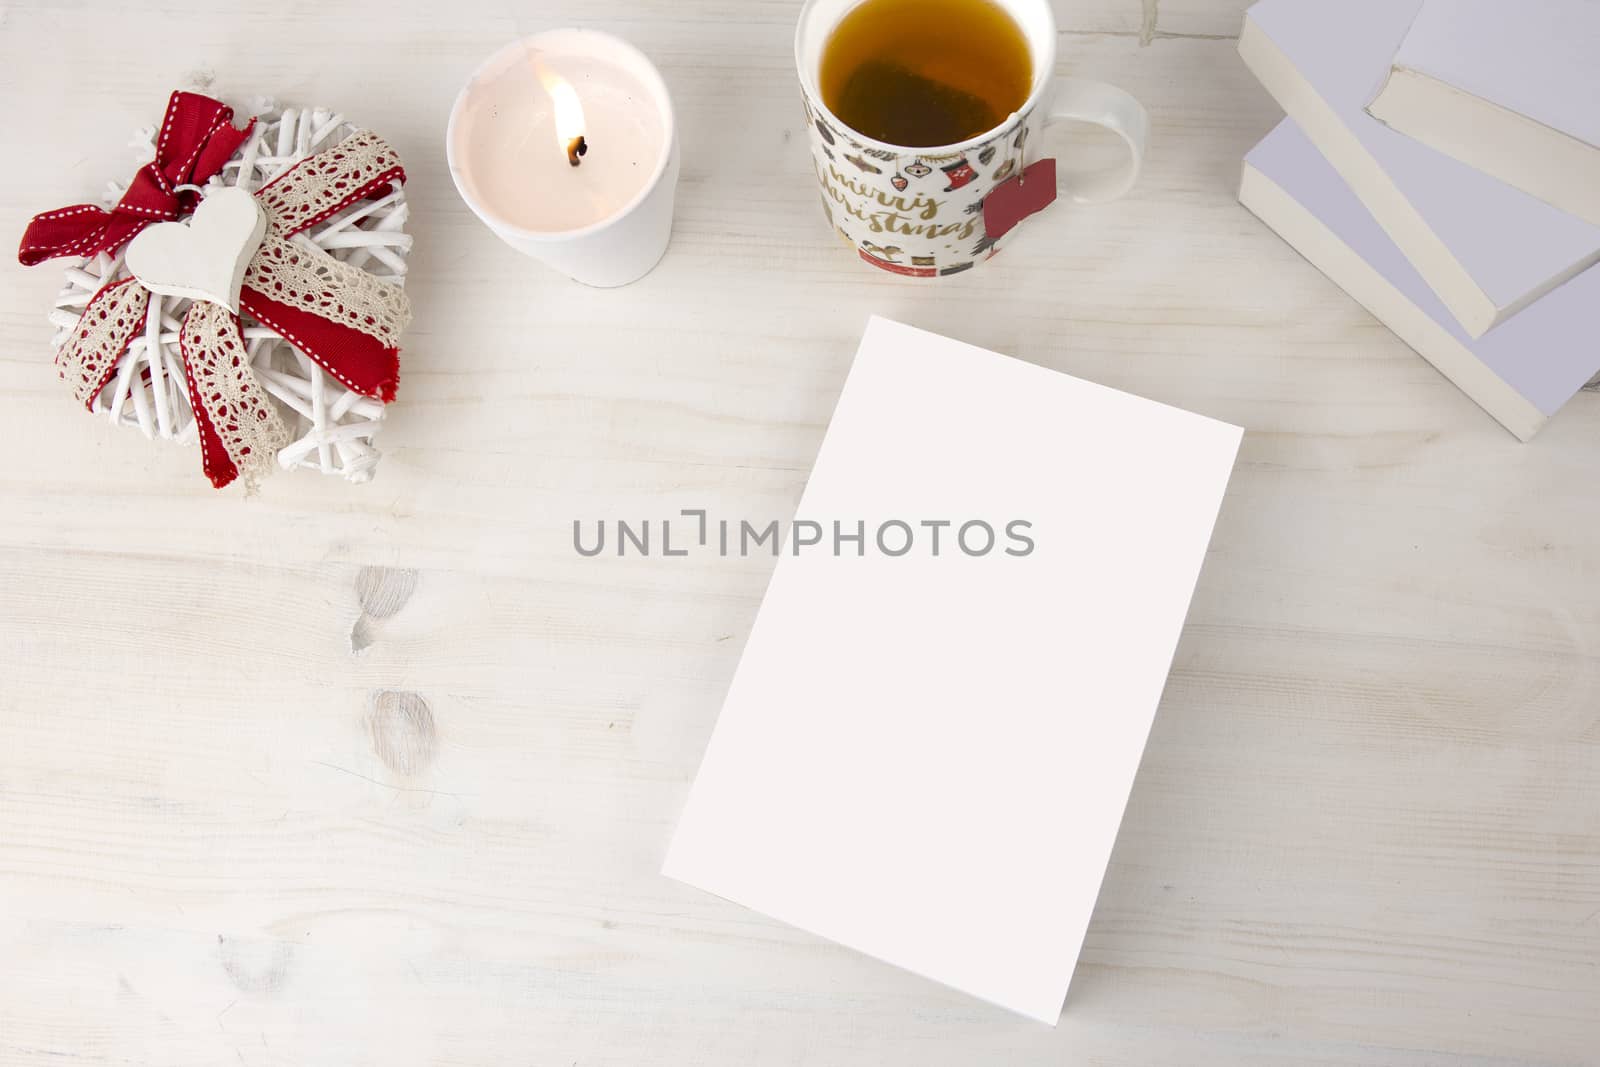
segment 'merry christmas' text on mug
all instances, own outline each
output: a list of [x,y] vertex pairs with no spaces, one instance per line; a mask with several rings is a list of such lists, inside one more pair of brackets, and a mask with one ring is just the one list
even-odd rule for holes
[[828,221],[867,264],[914,278],[962,273],[993,255],[1002,236],[1023,217],[1048,203],[1056,194],[1054,159],[1040,159],[1043,127],[1061,121],[1092,123],[1117,133],[1127,148],[1126,160],[1111,170],[1075,174],[1062,191],[1079,203],[1103,202],[1121,197],[1133,187],[1142,165],[1150,122],[1144,108],[1130,94],[1106,83],[1054,76],[1057,29],[1048,0],[996,0],[1023,30],[1031,55],[1034,75],[1027,101],[995,127],[961,142],[934,147],[910,147],[882,142],[851,129],[828,109],[819,88],[819,73],[827,39],[856,0],[806,0],[796,30],[795,55],[803,96],[812,157]]

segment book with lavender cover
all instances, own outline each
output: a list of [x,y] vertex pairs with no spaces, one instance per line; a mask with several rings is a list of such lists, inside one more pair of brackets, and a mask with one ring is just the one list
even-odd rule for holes
[[1390,70],[1392,60],[1422,0],[1261,0],[1248,11],[1238,50],[1256,75],[1345,180],[1470,336],[1477,337],[1600,260],[1600,229],[1388,127],[1364,110]]
[[1392,61],[1390,75],[1367,110],[1394,128],[1589,222],[1600,224],[1600,3],[1588,0],[1425,0]]
[[1600,268],[1591,269],[1558,288],[1481,339],[1470,339],[1341,177],[1291,119],[1283,121],[1245,157],[1240,201],[1519,438],[1530,439],[1549,417],[1600,371]]

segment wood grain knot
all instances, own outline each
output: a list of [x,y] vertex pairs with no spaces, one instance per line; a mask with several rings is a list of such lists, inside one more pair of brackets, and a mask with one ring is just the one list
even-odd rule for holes
[[356,576],[355,589],[362,611],[353,624],[349,635],[351,654],[360,654],[377,639],[373,622],[386,619],[398,612],[412,597],[418,582],[418,572],[410,569],[368,565],[361,568]]
[[232,983],[243,992],[265,994],[277,993],[286,981],[295,950],[292,944],[280,941],[241,941],[219,936],[219,958],[222,966]]
[[386,619],[400,610],[414,593],[418,580],[418,571],[411,569],[364,565],[356,575],[355,588],[363,613],[373,619]]
[[375,752],[394,773],[409,777],[418,774],[427,768],[435,757],[437,746],[437,731],[431,707],[422,696],[412,691],[390,690],[377,690],[370,695],[367,723]]

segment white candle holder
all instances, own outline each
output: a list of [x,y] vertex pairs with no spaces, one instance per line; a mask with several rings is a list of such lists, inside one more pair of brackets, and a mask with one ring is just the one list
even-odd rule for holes
[[[465,203],[497,236],[519,251],[584,284],[599,287],[626,286],[647,274],[663,257],[670,239],[679,162],[674,113],[668,90],[657,69],[638,48],[610,34],[586,29],[559,29],[539,33],[507,45],[481,63],[454,102],[446,135],[446,152],[452,178]],[[586,218],[596,210],[573,192],[581,167],[606,167],[607,140],[590,122],[590,152],[568,181],[553,173],[502,161],[495,165],[474,151],[474,137],[534,138],[525,151],[549,153],[556,166],[568,165],[552,129],[532,129],[535,116],[542,123],[546,100],[533,68],[544,67],[561,76],[564,64],[585,64],[587,73],[573,84],[580,101],[603,90],[607,69],[624,72],[644,92],[636,107],[653,110],[661,131],[659,150],[647,164],[653,168],[637,193],[600,217]],[[508,187],[516,196],[556,198],[540,205],[538,225],[514,216],[505,199]],[[507,77],[521,78],[526,73],[526,93],[506,88]],[[562,218],[563,200],[571,202],[570,220]],[[528,183],[525,193],[515,186],[524,177]],[[516,125],[527,117],[529,129]],[[479,173],[492,165],[496,173]]]

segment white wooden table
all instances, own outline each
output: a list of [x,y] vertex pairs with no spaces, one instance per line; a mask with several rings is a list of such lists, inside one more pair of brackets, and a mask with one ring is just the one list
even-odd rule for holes
[[[1461,1060],[1595,1062],[1600,1048],[1600,395],[1582,394],[1534,445],[1521,446],[1235,204],[1238,158],[1277,115],[1233,54],[1242,0],[1061,0],[1063,69],[1120,82],[1149,102],[1156,122],[1147,179],[1131,199],[1098,210],[1057,207],[984,269],[933,287],[856,266],[820,221],[790,65],[791,0],[167,4],[157,10],[25,0],[0,7],[4,230],[15,238],[31,213],[86,198],[129,166],[124,133],[156,118],[171,87],[336,105],[393,140],[411,170],[416,314],[377,481],[357,489],[307,473],[273,478],[256,501],[208,489],[194,454],[78,414],[50,366],[44,318],[60,269],[5,267],[0,340],[0,1061],[8,1065],[627,1065],[1419,1064]],[[1246,426],[1249,432],[1065,1012],[1051,1031],[663,879],[656,868],[768,577],[771,559],[578,558],[570,522],[705,507],[732,517],[791,513],[864,322],[872,311]],[[624,33],[656,57],[678,101],[684,160],[675,243],[655,274],[622,292],[576,288],[494,242],[454,195],[441,153],[448,103],[476,60],[515,34],[578,20]]]

